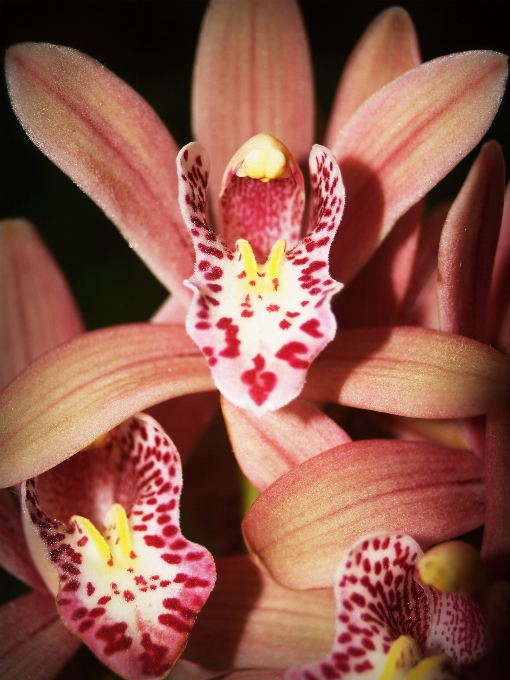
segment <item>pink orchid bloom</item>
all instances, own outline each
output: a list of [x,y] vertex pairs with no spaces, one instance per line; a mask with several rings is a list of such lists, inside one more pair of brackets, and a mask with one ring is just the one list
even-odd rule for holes
[[[334,244],[330,265],[332,280],[350,281],[394,225],[465,153],[476,144],[491,122],[503,90],[506,69],[504,56],[486,52],[460,54],[419,65],[415,36],[407,14],[395,9],[375,21],[347,69],[340,92],[351,93],[349,120],[337,121],[345,99],[341,94],[332,117],[343,130],[328,137],[351,197]],[[126,85],[93,60],[70,49],[41,44],[21,44],[10,49],[6,66],[14,109],[34,142],[76,181],[104,209],[174,296],[157,320],[175,320],[189,304],[189,291],[183,284],[193,273],[193,246],[178,208],[178,181],[173,164],[178,148],[151,109]],[[53,351],[31,367],[3,393],[1,406],[4,420],[2,469],[7,471],[5,484],[28,478],[73,454],[136,412],[180,394],[211,390],[214,386],[207,363],[178,324],[124,326],[86,334]],[[213,2],[205,17],[196,62],[193,103],[195,132],[211,157],[210,182],[214,193],[219,190],[223,171],[232,156],[248,138],[262,130],[277,136],[300,162],[310,151],[312,138],[311,70],[303,27],[296,5],[290,1],[279,3]],[[509,361],[491,348],[455,335],[408,327],[342,330],[309,369],[303,393],[304,397],[415,417],[464,417],[486,412],[508,392]],[[236,373],[247,392],[260,399],[274,383],[273,371],[263,368],[269,357],[254,349]],[[211,359],[220,355],[239,324],[228,314],[217,318]],[[352,88],[353,74],[371,73],[374,62],[385,63],[386,88],[379,75],[372,82],[373,97]],[[289,382],[289,393],[279,404],[296,394],[304,365],[321,347],[313,344],[307,359],[295,358],[300,376]],[[381,62],[388,40],[397,39],[407,57]],[[48,432],[44,455],[31,453],[41,428]],[[249,102],[257,98],[253,117],[242,116],[237,101]],[[259,57],[254,61],[234,57],[245,54],[248,40]],[[228,361],[219,361],[225,383],[233,382]],[[384,198],[384,206],[374,204],[374,186]],[[289,39],[283,43],[272,38],[284,30]],[[281,370],[287,366],[291,352],[285,352]],[[357,238],[361,222],[368,237]],[[326,342],[333,328],[332,322],[321,340]],[[54,375],[66,377],[58,388]],[[59,403],[58,413],[44,405]],[[214,272],[215,261],[201,273]],[[219,213],[219,204],[213,202],[212,213]],[[315,319],[305,326],[315,332]],[[285,313],[297,311],[285,303]],[[54,385],[55,393],[40,387]],[[22,420],[31,411],[30,423]],[[63,425],[70,418],[73,428]]]

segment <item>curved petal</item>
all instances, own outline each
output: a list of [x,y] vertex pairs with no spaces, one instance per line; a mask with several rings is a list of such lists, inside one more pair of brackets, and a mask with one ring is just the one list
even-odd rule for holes
[[41,592],[46,593],[47,589],[33,563],[26,545],[21,519],[21,509],[15,497],[15,492],[10,489],[1,489],[0,494],[0,565],[16,577]]
[[206,212],[206,195],[209,173],[209,160],[201,144],[191,143],[182,149],[178,157],[180,182],[179,197],[182,212],[194,242],[197,262],[194,273],[187,283],[194,293],[192,303],[186,322],[186,330],[207,358],[216,386],[232,403],[260,414],[283,407],[300,393],[308,367],[318,353],[333,339],[336,329],[336,320],[330,308],[332,297],[342,286],[329,277],[328,260],[330,247],[343,213],[345,195],[339,169],[327,148],[315,145],[309,155],[314,199],[313,219],[314,227],[290,252],[286,252],[283,238],[276,242],[265,264],[258,265],[250,245],[246,240],[238,239],[235,254],[209,229]]
[[295,591],[280,586],[251,562],[247,556],[218,559],[217,564],[218,580],[214,590],[198,618],[184,653],[185,657],[214,668],[284,668],[303,659],[314,660],[323,657],[331,645],[333,633],[333,593],[331,589]]
[[341,132],[332,148],[344,177],[347,197],[346,212],[332,252],[332,275],[347,283],[367,260],[401,215],[419,200],[477,144],[492,122],[503,94],[507,74],[506,57],[498,53],[480,51],[456,54],[434,60],[412,70],[396,79],[364,103]]
[[276,411],[257,416],[246,410],[238,408],[222,397],[222,408],[226,425],[236,458],[243,472],[250,482],[259,490],[263,490],[283,474],[293,467],[324,451],[351,441],[350,436],[331,419],[315,407],[299,399]]
[[312,400],[337,402],[345,405],[411,417],[440,418],[459,418],[485,413],[508,399],[510,392],[510,359],[488,346],[470,339],[429,329],[409,327],[339,330],[335,339],[311,366],[303,392],[304,397]]
[[227,0],[214,0],[208,7],[202,27],[195,62],[192,96],[192,114],[194,134],[207,150],[212,160],[211,177],[212,194],[219,195],[222,175],[231,157],[242,144],[257,133],[268,133],[280,139],[291,151],[300,163],[305,163],[312,145],[314,109],[313,78],[306,34],[298,5],[294,0],[258,0],[231,2]]
[[484,494],[481,463],[470,452],[444,448],[428,444],[393,440],[368,440],[345,444],[323,453],[290,470],[264,491],[251,507],[243,522],[244,536],[250,550],[279,583],[297,589],[332,586],[335,569],[342,554],[359,536],[376,531],[401,532],[413,535],[422,547],[454,537],[483,524]]
[[490,310],[490,318],[491,338],[498,349],[510,355],[510,184],[506,187],[503,215],[494,265],[493,276],[491,287]]
[[408,211],[397,223],[391,232],[363,268],[335,301],[334,307],[341,328],[354,328],[394,324],[399,313],[400,307],[409,285],[417,252],[423,203],[419,202]]
[[192,272],[193,250],[180,216],[177,198],[177,180],[174,163],[177,152],[176,144],[150,106],[127,85],[95,60],[73,49],[42,43],[23,43],[12,47],[7,51],[6,68],[9,91],[15,112],[31,140],[93,199],[121,231],[132,247],[144,260],[154,274],[176,295],[187,302],[189,295],[181,281]]
[[372,21],[356,44],[344,68],[337,91],[325,138],[325,146],[331,148],[334,144],[338,134],[351,116],[369,97],[394,79],[421,63],[418,41],[412,21],[408,13],[402,7],[391,7],[380,14]]
[[32,592],[0,607],[0,677],[7,679],[29,678],[33,680],[47,680],[56,676],[68,660],[76,651],[81,641],[66,629],[56,611],[54,598],[47,594]]
[[42,472],[74,454],[139,410],[151,405],[182,394],[212,390],[213,386],[208,366],[182,327],[151,324],[135,324],[104,329],[85,334],[47,353],[13,381],[0,396],[0,477],[2,486],[8,486]]
[[452,333],[456,333],[485,342],[491,340],[487,321],[492,271],[503,211],[505,174],[505,164],[500,145],[492,141],[484,145],[446,219],[439,246],[437,295],[440,329]]
[[0,388],[4,387],[12,378],[40,355],[84,331],[82,323],[71,293],[63,276],[55,261],[30,223],[21,219],[12,219],[0,222],[0,345],[2,349],[0,356]]
[[[215,578],[214,562],[207,550],[186,540],[180,532],[179,503],[182,487],[182,473],[178,451],[152,418],[140,413],[120,426],[109,444],[88,456],[98,458],[96,467],[105,480],[110,480],[115,502],[101,519],[74,514],[65,520],[55,519],[55,512],[38,501],[37,480],[28,480],[22,487],[23,507],[27,522],[44,548],[46,558],[58,573],[59,583],[57,599],[58,610],[66,626],[84,641],[98,658],[109,667],[126,678],[162,678],[166,676],[182,652],[197,615],[214,586]],[[87,481],[86,455],[66,465],[66,472],[73,471],[67,491],[71,507],[75,498],[76,473],[81,467],[81,482],[93,485],[100,474]],[[73,511],[80,513],[85,504],[78,499]],[[104,497],[103,489],[92,486],[91,492]],[[100,498],[109,506],[108,498]]]

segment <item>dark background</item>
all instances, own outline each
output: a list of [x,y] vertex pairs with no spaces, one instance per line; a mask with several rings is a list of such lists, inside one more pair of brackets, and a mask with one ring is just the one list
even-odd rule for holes
[[[29,141],[11,110],[3,82],[0,97],[1,131],[1,217],[23,216],[33,221],[64,270],[81,309],[88,328],[147,319],[165,297],[165,291],[129,248],[97,207]],[[18,41],[46,41],[73,47],[93,56],[126,81],[148,100],[181,146],[191,140],[189,99],[193,56],[201,20],[206,4],[205,0],[110,0],[12,1],[1,1],[1,50]],[[424,60],[462,50],[490,48],[508,53],[510,49],[505,3],[486,1],[418,1],[402,2],[415,21]],[[300,0],[309,34],[316,78],[319,122],[326,119],[342,67],[350,51],[366,26],[388,3],[376,1]],[[433,192],[433,198],[437,199],[455,195],[473,159],[473,154]],[[509,97],[508,93],[490,134],[501,142],[508,154]]]

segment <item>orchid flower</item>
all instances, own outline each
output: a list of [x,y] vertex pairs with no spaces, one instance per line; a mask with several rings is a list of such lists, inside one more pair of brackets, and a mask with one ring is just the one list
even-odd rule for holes
[[[22,483],[20,492],[25,537],[8,492],[1,491],[2,539],[0,558],[4,566],[36,587],[38,591],[3,607],[1,614],[2,637],[8,638],[6,626],[16,625],[20,632],[0,654],[0,665],[4,678],[23,671],[26,664],[42,663],[44,677],[56,670],[78,646],[60,623],[46,593],[53,593],[60,618],[68,629],[87,644],[103,662],[126,678],[165,677],[181,654],[197,614],[215,584],[214,560],[205,549],[184,539],[179,529],[179,502],[182,486],[180,459],[175,446],[153,418],[138,413],[98,442],[42,475]],[[6,379],[46,349],[81,331],[77,310],[62,275],[30,224],[20,220],[0,224],[0,271],[7,298],[2,298],[1,331],[6,341],[1,363],[2,376]],[[42,627],[35,635],[40,644],[49,624],[55,636],[53,656],[51,663],[25,637],[29,615]]]
[[[95,61],[70,49],[46,45],[23,44],[11,48],[7,62],[9,88],[15,111],[34,142],[102,206],[160,279],[175,295],[158,317],[159,321],[180,319],[189,305],[189,292],[182,282],[208,273],[193,269],[193,245],[178,209],[178,180],[173,165],[178,149],[151,109],[129,88]],[[340,134],[328,136],[351,199],[332,248],[331,280],[346,283],[369,257],[397,220],[479,140],[491,121],[502,93],[505,69],[503,56],[484,52],[455,55],[420,66],[412,25],[399,9],[398,38],[407,57],[384,67],[387,85],[367,100],[360,93]],[[291,1],[278,3],[213,2],[206,15],[198,49],[194,83],[194,128],[211,159],[210,183],[214,193],[221,188],[221,176],[231,157],[252,135],[265,132],[275,136],[301,162],[312,144],[311,70],[303,27],[296,5]],[[506,390],[507,370],[501,357],[457,338],[414,328],[337,333],[329,362],[324,352],[310,366],[304,396],[411,416],[444,417],[482,413]],[[111,362],[108,405],[81,411],[82,427],[74,429],[66,456],[83,447],[131,414],[180,393],[213,389],[207,365],[182,333],[180,324],[161,327],[141,326],[86,336],[48,358],[44,371],[66,373],[74,395],[99,386],[105,359]],[[271,313],[242,318],[243,356],[223,357],[213,368],[232,399],[239,391],[239,381],[255,410],[263,408],[248,395],[266,396],[280,370],[293,379],[286,396],[273,401],[273,408],[289,400],[300,390],[305,366],[332,336],[334,325],[324,310],[325,328],[315,331],[317,318],[304,319],[305,328],[324,337],[314,337],[289,318],[278,320],[277,336],[286,335],[278,323],[287,321],[298,335],[287,342],[293,350],[307,348],[303,353],[282,352],[300,367],[290,370],[289,360],[277,359],[278,370],[266,368],[268,356],[254,345],[249,322],[274,323]],[[379,19],[361,59],[351,69],[360,73],[382,55],[394,14]],[[406,377],[410,366],[402,359],[401,348],[411,346],[435,378],[416,391]],[[478,366],[472,390],[461,389],[472,397],[461,408],[457,392],[445,389],[461,379],[464,363]],[[214,337],[198,340],[213,361],[225,350],[226,328],[215,328]],[[195,378],[184,385],[175,368],[183,355]],[[236,102],[250,100],[257,97],[256,116],[242,117]],[[243,207],[228,198],[229,187],[247,184],[236,174],[225,186],[224,200],[237,211]],[[396,379],[393,388],[382,391],[372,371],[386,380],[388,368]],[[230,328],[232,339],[238,322],[227,312],[215,321]],[[439,359],[452,350],[461,358],[461,367]],[[245,59],[247,39],[254,47],[257,65]],[[43,380],[35,365],[25,375],[29,383]],[[40,469],[57,460],[48,441],[48,457]],[[213,200],[211,213],[222,221],[219,203]],[[76,412],[61,390],[59,404]],[[384,193],[384,211],[374,200],[375,192]],[[370,238],[357,239],[361,222]],[[89,361],[92,347],[97,348],[99,362]],[[284,30],[290,38],[285,43],[275,38]],[[402,103],[412,97],[413,105],[403,112]],[[275,337],[273,351],[286,346]],[[385,83],[371,81],[372,92]],[[20,470],[22,479],[37,471]],[[12,404],[16,398],[12,392],[4,397]],[[217,263],[207,260],[210,275]],[[297,313],[286,304],[281,312]],[[276,242],[284,226],[277,224]],[[449,137],[446,153],[442,140]],[[23,395],[34,391],[21,387]],[[42,109],[52,115],[39,116]]]

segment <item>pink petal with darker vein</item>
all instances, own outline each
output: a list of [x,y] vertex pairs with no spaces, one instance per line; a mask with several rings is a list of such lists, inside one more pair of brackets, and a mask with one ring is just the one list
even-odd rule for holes
[[12,378],[43,353],[74,337],[83,331],[81,319],[67,284],[59,268],[32,225],[28,221],[11,219],[0,222],[0,345],[2,349],[0,356],[0,388],[4,387]]
[[28,677],[32,680],[45,680],[56,677],[64,665],[79,647],[81,641],[65,628],[56,610],[54,598],[50,595],[33,592],[4,605],[0,609],[0,676],[5,680],[17,680]]
[[186,302],[190,298],[181,281],[192,272],[192,247],[179,214],[174,161],[177,153],[176,145],[161,121],[147,103],[127,85],[95,60],[73,49],[42,43],[22,43],[8,49],[6,67],[9,91],[15,112],[31,140],[97,203],[117,226],[131,245],[165,286]]
[[402,214],[418,201],[476,145],[492,122],[502,97],[507,73],[506,56],[493,52],[481,51],[456,54],[434,60],[405,73],[375,94],[361,106],[337,138],[332,150],[338,161],[344,177],[348,202],[342,228],[336,239],[332,255],[332,274],[347,283],[368,259]]
[[[388,532],[399,531],[413,535],[423,548],[454,537],[483,524],[484,513],[484,491],[481,462],[469,452],[420,443],[378,439],[347,443],[318,455],[288,471],[263,492],[251,507],[243,522],[243,533],[251,554],[282,584],[297,589],[332,586],[335,569],[341,556],[360,535],[383,530]],[[291,558],[298,553],[299,560]]]
[[503,155],[498,144],[492,140],[483,147],[447,217],[440,240],[438,266],[438,305],[440,329],[486,342],[491,338],[487,321],[492,271],[503,211],[505,170]]
[[[182,476],[179,456],[171,441],[152,418],[141,414],[120,425],[110,442],[101,449],[83,454],[75,461],[64,463],[65,469],[56,473],[50,471],[39,502],[38,480],[29,480],[22,488],[27,521],[44,546],[47,558],[58,573],[60,583],[57,598],[59,612],[67,627],[82,639],[105,664],[128,679],[162,678],[169,672],[182,652],[197,615],[213,587],[215,580],[214,562],[206,549],[183,538],[179,526],[179,502],[182,485]],[[52,483],[56,474],[58,483],[69,477],[67,508],[62,507]],[[80,492],[76,473],[79,469],[88,493]],[[95,458],[89,480],[85,463],[86,457]],[[120,514],[116,508],[124,508]]]
[[329,148],[333,146],[340,131],[351,116],[371,95],[402,74],[419,65],[421,61],[417,37],[411,18],[403,8],[391,7],[383,12],[372,21],[356,44],[344,68],[335,99],[325,138],[325,145]]
[[193,129],[196,137],[208,151],[212,159],[211,182],[213,197],[219,195],[222,174],[233,154],[247,140],[257,133],[268,133],[282,140],[301,164],[305,163],[313,141],[314,109],[313,77],[306,35],[298,4],[293,0],[256,0],[249,2],[233,2],[217,0],[210,4],[204,18],[197,51],[193,81],[192,102]]

